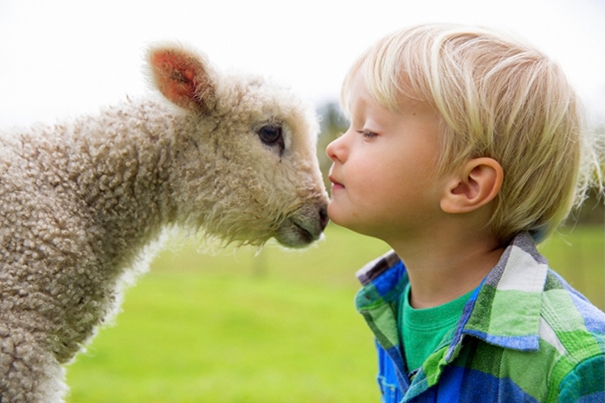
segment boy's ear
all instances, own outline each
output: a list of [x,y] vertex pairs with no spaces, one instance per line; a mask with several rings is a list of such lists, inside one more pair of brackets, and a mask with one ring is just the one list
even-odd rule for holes
[[444,212],[454,214],[465,213],[473,211],[493,200],[500,190],[503,179],[503,170],[499,163],[491,158],[484,157],[469,160],[462,168],[459,173],[448,182],[441,200],[441,208]]

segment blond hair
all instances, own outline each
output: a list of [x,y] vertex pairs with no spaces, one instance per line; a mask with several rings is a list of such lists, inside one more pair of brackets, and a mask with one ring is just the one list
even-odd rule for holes
[[539,242],[558,227],[569,214],[573,206],[581,203],[592,180],[600,178],[599,160],[594,148],[587,146],[582,130],[581,115],[577,96],[558,65],[531,46],[487,29],[440,24],[431,24],[408,28],[386,36],[365,53],[351,68],[344,82],[341,97],[342,105],[346,112],[352,78],[359,72],[364,75],[367,87],[379,103],[392,111],[398,111],[398,99],[403,95],[424,101],[436,108],[443,119],[443,139],[438,171],[443,172],[457,167],[472,158],[489,157],[499,162],[504,172],[503,185],[495,200],[493,214],[489,225],[501,241],[506,242],[519,232],[528,231]]

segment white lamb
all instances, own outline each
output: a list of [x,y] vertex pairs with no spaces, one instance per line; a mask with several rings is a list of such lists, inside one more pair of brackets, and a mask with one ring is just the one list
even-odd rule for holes
[[2,403],[62,402],[66,391],[63,364],[70,361],[109,316],[116,311],[120,296],[120,281],[140,259],[142,249],[157,239],[163,227],[175,225],[198,230],[227,242],[260,245],[272,237],[288,247],[301,247],[318,239],[327,223],[327,198],[316,156],[316,120],[310,109],[289,93],[256,78],[219,74],[200,56],[177,45],[152,48],[148,56],[152,79],[166,99],[130,101],[104,111],[96,117],[86,116],[66,124],[15,131],[0,136],[0,399]]

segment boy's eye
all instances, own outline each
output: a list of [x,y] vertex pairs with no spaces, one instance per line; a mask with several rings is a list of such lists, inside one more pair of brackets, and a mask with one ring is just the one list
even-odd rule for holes
[[361,134],[366,138],[373,138],[377,136],[377,134],[373,132],[366,130],[362,130],[360,131],[357,132]]

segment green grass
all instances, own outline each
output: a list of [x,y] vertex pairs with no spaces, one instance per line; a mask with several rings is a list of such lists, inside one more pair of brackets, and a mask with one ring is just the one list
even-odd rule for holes
[[[266,247],[255,259],[253,250],[245,249],[212,257],[197,253],[193,244],[182,244],[178,253],[164,252],[154,262],[150,271],[128,293],[116,326],[105,328],[83,354],[67,369],[72,403],[169,402],[366,402],[380,400],[374,378],[376,370],[372,337],[354,308],[353,299],[358,287],[353,272],[367,261],[388,250],[384,243],[358,235],[339,227],[329,226],[325,241],[303,252],[289,252],[277,247]],[[565,236],[558,235],[541,248],[556,269],[603,310],[603,229],[580,228]]]

